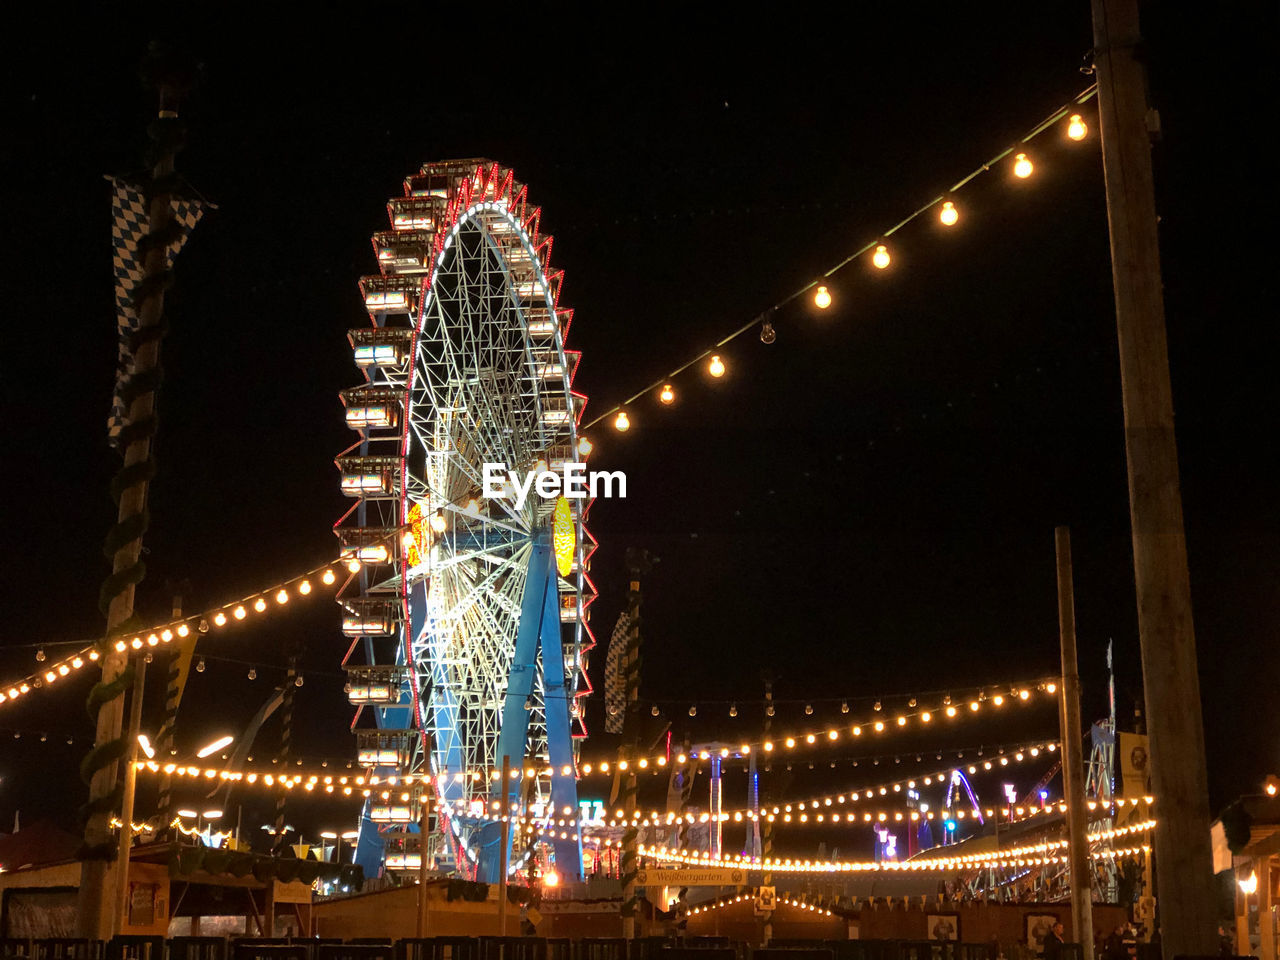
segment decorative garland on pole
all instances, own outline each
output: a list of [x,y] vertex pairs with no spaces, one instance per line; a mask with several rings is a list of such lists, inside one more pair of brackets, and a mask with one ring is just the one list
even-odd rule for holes
[[[296,651],[290,656],[284,686],[281,712],[282,716],[281,743],[277,759],[279,769],[286,769],[290,753],[294,703],[297,682],[299,655]],[[285,814],[287,790],[282,788],[277,791],[274,826],[275,834],[274,850],[277,854],[287,846],[285,839]]]
[[110,821],[124,791],[116,770],[129,745],[121,735],[124,717],[123,694],[134,677],[126,652],[116,650],[112,640],[135,626],[134,588],[145,577],[145,565],[140,559],[143,536],[149,524],[148,485],[156,470],[150,442],[156,430],[155,393],[161,379],[158,347],[166,331],[163,292],[173,284],[172,260],[202,212],[199,204],[182,202],[179,211],[174,206],[180,183],[174,172],[174,157],[183,145],[185,130],[175,109],[190,80],[173,57],[161,53],[153,44],[143,68],[144,75],[159,91],[159,117],[149,125],[151,173],[139,186],[115,180],[113,238],[121,344],[116,401],[109,429],[113,440],[123,451],[123,465],[111,482],[111,494],[118,507],[117,522],[105,539],[104,551],[112,561],[112,572],[101,586],[99,604],[107,619],[106,641],[101,648],[102,679],[90,692],[86,706],[96,726],[96,745],[80,765],[91,796],[83,809],[86,819],[82,873],[77,914],[81,935],[102,940],[113,933],[120,919],[105,915],[107,862],[115,852]]

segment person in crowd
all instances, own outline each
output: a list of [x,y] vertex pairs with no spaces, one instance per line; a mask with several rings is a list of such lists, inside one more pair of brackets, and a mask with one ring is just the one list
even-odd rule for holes
[[1061,921],[1056,921],[1044,938],[1043,960],[1062,960],[1064,940],[1064,927]]

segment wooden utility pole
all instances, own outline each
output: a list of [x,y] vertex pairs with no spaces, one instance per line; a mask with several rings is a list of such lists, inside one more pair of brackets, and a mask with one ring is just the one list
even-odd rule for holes
[[[427,882],[430,861],[429,857],[431,833],[430,821],[435,793],[436,784],[425,779],[422,785],[419,831],[420,862],[418,876],[418,886],[416,936],[421,939],[427,936],[427,914],[428,910],[427,891]],[[427,739],[428,747],[425,752],[426,757],[430,757],[432,753],[430,735]]]
[[1098,103],[1109,225],[1122,387],[1135,577],[1153,791],[1159,797],[1160,827],[1155,833],[1159,914],[1165,955],[1205,955],[1217,952],[1216,895],[1212,867],[1202,714],[1176,451],[1149,138],[1148,115],[1137,0],[1092,0]]
[[500,811],[501,819],[501,835],[498,917],[498,936],[506,936],[506,918],[507,906],[511,808],[510,799],[511,775],[511,757],[504,754],[502,758]]
[[1062,675],[1062,689],[1060,699],[1060,737],[1062,744],[1062,765],[1065,800],[1067,804],[1068,850],[1073,940],[1080,946],[1083,960],[1093,960],[1094,951],[1091,886],[1085,800],[1084,796],[1080,686],[1077,662],[1073,578],[1069,528],[1056,527],[1055,538]]

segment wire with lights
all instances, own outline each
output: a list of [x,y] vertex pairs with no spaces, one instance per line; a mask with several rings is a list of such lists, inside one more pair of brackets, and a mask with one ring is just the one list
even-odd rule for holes
[[750,330],[760,326],[760,339],[767,344],[774,342],[776,335],[774,323],[777,311],[813,291],[813,306],[819,310],[829,309],[834,301],[832,276],[869,253],[872,266],[877,270],[886,270],[893,260],[887,239],[915,220],[936,208],[940,225],[953,228],[961,218],[954,196],[982,174],[990,171],[1011,158],[1010,170],[1014,178],[1025,181],[1034,173],[1034,163],[1024,146],[1065,120],[1064,137],[1077,143],[1088,137],[1088,124],[1077,110],[1096,95],[1096,84],[1091,86],[1055,110],[1013,143],[957,181],[945,192],[936,196],[819,275],[783,298],[694,357],[660,377],[583,425],[584,431],[611,417],[617,432],[627,432],[632,424],[626,408],[650,392],[658,390],[658,399],[666,407],[675,401],[673,379],[700,362],[707,359],[707,373],[714,379],[722,379],[727,369],[721,349]]
[[[693,759],[709,760],[716,754],[722,759],[743,758],[754,751],[775,756],[809,746],[828,746],[842,742],[857,742],[865,736],[872,738],[910,728],[924,728],[937,719],[948,721],[978,714],[988,705],[1000,708],[1007,704],[1027,704],[1038,691],[1053,697],[1058,691],[1058,680],[1051,679],[1027,684],[1012,684],[1007,688],[989,685],[980,693],[961,703],[955,703],[950,695],[945,696],[935,705],[920,707],[916,698],[912,698],[909,709],[891,717],[883,715],[855,723],[773,739],[745,742],[735,747],[704,748],[676,755],[675,762],[682,765]],[[665,767],[670,761],[665,753],[654,756],[580,763],[581,775],[607,774],[615,768],[625,772],[633,767],[641,771]]]
[[[339,580],[338,569],[344,566],[352,575],[360,569],[359,561],[345,555],[332,562],[325,563],[296,576],[235,600],[209,608],[203,612],[165,621],[113,640],[90,643],[62,658],[48,663],[43,649],[55,643],[41,645],[36,659],[42,663],[38,670],[23,677],[0,684],[0,704],[14,701],[35,690],[50,686],[81,671],[87,664],[98,662],[107,643],[118,652],[142,652],[170,644],[173,640],[187,638],[194,630],[203,634],[239,624],[274,609],[284,608],[295,598],[307,598],[316,588],[313,579],[325,587],[333,587]],[[58,645],[69,643],[59,640]]]
[[[759,870],[776,873],[836,873],[946,871],[997,866],[1021,866],[1028,862],[1039,863],[1065,862],[1067,858],[1055,852],[1066,848],[1068,841],[1064,839],[1008,848],[1003,850],[942,857],[927,857],[904,861],[818,861],[787,858],[753,858],[740,855],[724,858],[689,850],[673,851],[659,847],[641,846],[640,855],[660,862],[675,862],[702,868],[715,867]],[[1100,843],[1151,831],[1157,824],[1153,818],[1135,824],[1087,834],[1088,843]],[[1095,851],[1090,855],[1095,859],[1128,856],[1149,849],[1144,845],[1136,848],[1121,848]]]

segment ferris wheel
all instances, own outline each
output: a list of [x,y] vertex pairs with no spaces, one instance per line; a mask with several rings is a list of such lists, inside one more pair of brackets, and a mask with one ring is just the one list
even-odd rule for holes
[[[356,857],[366,869],[417,869],[419,857],[430,856],[464,876],[498,881],[499,829],[485,815],[504,789],[532,813],[576,807],[576,742],[586,735],[580,700],[589,693],[587,654],[594,645],[586,614],[596,592],[586,572],[595,543],[584,523],[589,501],[484,494],[485,464],[512,471],[553,470],[586,458],[577,428],[586,399],[571,388],[580,355],[564,347],[573,312],[558,305],[563,274],[550,268],[552,237],[540,234],[540,214],[510,170],[487,159],[429,163],[405,181],[404,195],[388,201],[390,228],[371,237],[381,273],[360,281],[371,324],[349,332],[354,359],[366,382],[342,392],[346,421],[359,438],[337,458],[343,492],[355,501],[334,527],[353,572],[339,596],[349,648],[344,659],[360,764],[380,774],[432,774],[440,850],[416,833],[417,813],[401,794],[373,795],[365,805]],[[568,836],[554,840],[554,860],[562,877],[580,875],[580,842]],[[499,786],[504,756],[514,771],[536,770]]]

